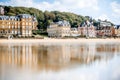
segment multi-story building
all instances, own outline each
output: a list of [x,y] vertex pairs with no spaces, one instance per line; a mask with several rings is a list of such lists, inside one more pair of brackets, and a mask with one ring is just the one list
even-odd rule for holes
[[12,35],[21,36],[32,36],[32,30],[35,29],[36,29],[37,23],[37,22],[36,18],[28,14],[20,14],[16,16],[0,16],[0,36],[8,36]]
[[112,31],[113,27],[110,22],[104,21],[100,21],[99,24],[96,29],[97,31],[97,36],[110,36],[108,37],[112,36],[113,31],[112,33]]
[[71,27],[69,22],[64,20],[65,21],[60,21],[55,23],[51,23],[50,26],[48,26],[47,30],[49,38],[50,37],[61,37],[70,36],[70,32],[71,30],[70,29]]
[[81,36],[92,37],[96,37],[96,32],[95,28],[92,24],[92,22],[86,21],[87,22],[83,22],[79,27],[78,25],[78,32]]

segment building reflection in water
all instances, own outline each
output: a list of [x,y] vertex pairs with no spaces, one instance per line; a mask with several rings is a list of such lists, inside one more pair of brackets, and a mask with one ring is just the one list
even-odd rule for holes
[[25,66],[33,65],[37,64],[37,55],[32,53],[34,53],[34,50],[32,50],[32,46],[29,44],[25,44],[21,46],[22,45],[8,44],[10,45],[7,45],[3,46],[5,45],[0,45],[0,53],[1,51],[0,56],[0,61],[1,63],[5,63],[14,65]]
[[4,64],[15,65],[19,67],[28,67],[32,68],[34,67],[40,70],[44,70],[42,69],[49,70],[58,70],[67,67],[67,68],[72,66],[75,65],[83,65],[91,64],[97,60],[98,61],[105,60],[105,61],[112,58],[115,55],[119,53],[120,53],[120,44],[99,44],[91,43],[93,44],[88,43],[84,44],[80,43],[82,44],[64,44],[52,45],[46,44],[42,45],[36,44],[38,45],[28,44],[24,44],[20,45],[14,44],[10,44],[0,45],[0,64]]

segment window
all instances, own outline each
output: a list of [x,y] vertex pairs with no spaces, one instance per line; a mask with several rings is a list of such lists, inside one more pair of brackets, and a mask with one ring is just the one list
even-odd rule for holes
[[28,22],[26,22],[26,25],[28,25]]
[[32,29],[32,26],[29,26],[29,29]]
[[22,28],[25,28],[25,26],[22,26]]
[[8,31],[5,31],[5,35],[7,32]]
[[31,25],[30,21],[29,24],[30,25]]
[[26,34],[30,33],[28,32],[30,31],[26,30]]
[[18,30],[18,34],[20,35],[20,30]]
[[10,33],[10,30],[8,30],[8,33]]
[[26,26],[26,29],[29,29],[29,26]]
[[15,31],[15,34],[17,34],[17,31]]
[[14,34],[14,30],[12,30],[12,34]]
[[18,29],[20,29],[20,26],[18,24]]
[[12,26],[12,30],[14,28],[13,24]]
[[9,28],[10,30],[10,26],[9,24]]

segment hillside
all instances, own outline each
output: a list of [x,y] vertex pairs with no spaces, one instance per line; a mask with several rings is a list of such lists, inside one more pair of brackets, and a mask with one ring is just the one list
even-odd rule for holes
[[39,24],[38,27],[39,29],[43,29],[46,30],[46,26],[49,25],[50,22],[55,22],[61,20],[68,20],[72,26],[73,27],[77,27],[78,25],[79,24],[83,21],[87,19],[87,17],[86,17],[72,13],[66,12],[52,11],[51,12],[47,11],[43,12],[40,10],[33,8],[19,7],[5,6],[4,10],[5,8],[5,15],[12,16],[12,15],[23,14],[28,14],[35,15],[37,18]]
[[[28,14],[35,15],[37,17],[38,23],[38,29],[40,29],[44,31],[46,31],[47,26],[51,23],[49,22],[56,22],[60,20],[65,20],[69,21],[72,27],[76,27],[81,23],[87,19],[91,18],[88,16],[83,17],[85,16],[83,16],[68,12],[64,12],[54,11],[50,11],[52,12],[46,11],[44,12],[38,9],[33,8],[21,7],[16,7],[8,6],[4,6],[5,11],[5,15],[12,16],[12,15],[23,14]],[[96,24],[94,25],[97,25],[95,20],[93,18],[93,22]]]

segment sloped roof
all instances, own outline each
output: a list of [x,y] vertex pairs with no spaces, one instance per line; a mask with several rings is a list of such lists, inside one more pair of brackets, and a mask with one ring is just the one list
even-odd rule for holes
[[33,17],[29,14],[20,14],[16,16],[19,16],[17,17],[24,18],[31,18]]

